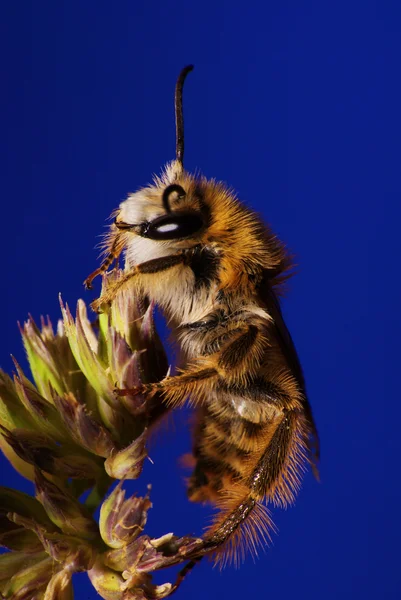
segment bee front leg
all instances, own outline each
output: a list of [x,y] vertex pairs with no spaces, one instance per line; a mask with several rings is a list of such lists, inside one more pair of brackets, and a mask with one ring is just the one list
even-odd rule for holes
[[[180,253],[150,260],[137,265],[130,271],[124,274],[122,278],[109,285],[103,293],[101,297],[94,301],[91,306],[94,311],[98,312],[103,305],[109,304],[115,299],[117,295],[131,280],[135,280],[137,286],[141,287],[141,276],[155,274],[165,271],[186,263],[188,252],[182,251]],[[87,279],[90,283],[94,274]],[[101,268],[97,271],[101,272]]]

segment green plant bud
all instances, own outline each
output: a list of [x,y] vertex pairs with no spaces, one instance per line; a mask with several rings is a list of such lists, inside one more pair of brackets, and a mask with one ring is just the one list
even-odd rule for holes
[[92,569],[87,572],[92,584],[96,590],[104,600],[144,600],[146,597],[141,589],[137,591],[130,591],[126,589],[125,584],[126,582],[120,574],[104,565],[101,559],[98,559]]
[[42,527],[48,531],[57,531],[57,527],[49,518],[44,508],[38,500],[21,492],[8,488],[0,487],[0,544],[12,550],[24,550],[32,552],[42,549],[40,541],[34,531],[25,528],[25,524],[21,527],[21,523],[16,523],[11,517],[17,515],[22,519],[26,519]]
[[[143,347],[141,343],[140,335],[141,321],[146,310],[148,303],[143,299],[136,296],[128,289],[123,289],[115,299],[110,307],[107,307],[107,312],[100,317],[101,322],[103,318],[103,333],[106,327],[113,327],[126,342],[132,351],[139,350]],[[102,282],[102,293],[107,280],[107,286],[120,277],[121,271],[115,268]]]
[[110,548],[121,548],[135,539],[142,532],[147,520],[147,512],[152,505],[147,495],[143,498],[133,496],[125,501],[125,492],[122,488],[123,482],[120,482],[103,503],[100,511],[99,528],[103,540]]
[[38,498],[52,522],[60,528],[62,532],[90,540],[96,538],[98,534],[98,528],[96,523],[91,516],[88,510],[71,495],[48,480],[37,470],[35,479],[37,500]]
[[160,584],[162,585],[156,585],[151,583],[151,579],[142,583],[141,588],[138,589],[137,578],[138,580],[138,575],[131,575],[126,581],[127,590],[130,589],[141,591],[145,595],[141,596],[138,596],[138,598],[145,598],[148,600],[157,600],[165,598],[171,595],[174,590],[174,586],[170,583]]
[[109,376],[106,374],[104,366],[100,361],[97,354],[98,346],[98,342],[88,318],[85,305],[82,301],[78,301],[77,306],[76,319],[75,322],[70,311],[68,305],[64,306],[60,299],[64,325],[66,335],[70,344],[71,350],[79,367],[98,395],[108,399],[110,405],[116,404],[116,400],[113,393],[114,386]]
[[16,390],[13,380],[6,374],[0,370],[0,421],[2,425],[8,429],[21,428],[34,428],[34,421],[32,417],[21,402]]
[[107,565],[119,563],[119,567],[130,573],[147,573],[179,563],[183,561],[185,556],[196,549],[203,541],[199,539],[186,537],[177,537],[170,533],[156,539],[151,539],[146,534],[140,537],[128,545],[121,551],[115,550],[107,553]]
[[30,464],[26,462],[17,455],[12,448],[6,441],[0,433],[0,448],[3,453],[7,459],[16,471],[23,477],[31,481],[35,480],[34,479],[34,467]]
[[[21,402],[16,392],[14,383],[11,378],[0,370],[0,423],[4,426],[6,430],[12,430],[16,428],[21,428],[34,429],[35,425],[32,417],[25,408]],[[0,448],[13,466],[22,476],[33,481],[34,474],[32,466],[22,459],[17,454],[10,445],[0,431]]]
[[16,512],[22,516],[34,518],[36,522],[51,530],[55,530],[55,528],[42,505],[37,499],[22,492],[6,487],[0,486],[0,514],[6,514],[10,512]]
[[44,548],[54,561],[64,566],[69,563],[70,572],[79,572],[86,571],[92,568],[98,554],[97,548],[93,545],[84,541],[80,538],[56,533],[50,533],[38,530],[38,534],[41,539]]
[[[130,362],[133,356],[137,357],[139,351],[135,350],[133,352],[126,341],[114,327],[109,327],[107,342],[108,354],[108,359],[110,367],[110,372],[113,380],[118,386],[122,384],[122,372],[126,369],[126,365]],[[139,381],[138,362],[136,358],[135,363],[136,369],[136,373]],[[125,383],[126,387],[131,386],[131,382],[126,381]],[[134,386],[135,382],[132,382],[132,386]]]
[[133,575],[137,576],[139,572],[137,567],[142,555],[146,552],[150,537],[146,536],[142,536],[128,544],[106,552],[104,556],[104,561],[107,566],[123,573],[125,578],[131,577]]
[[47,554],[42,551],[37,553],[17,552],[8,552],[0,555],[0,589],[7,584],[14,575],[16,573],[21,570],[25,569],[47,558]]
[[67,391],[65,382],[63,376],[63,370],[60,363],[61,356],[56,352],[53,344],[49,339],[49,330],[43,336],[31,316],[20,330],[32,375],[35,383],[41,395],[48,399],[50,398],[50,388],[56,389],[57,393],[61,394]]
[[61,397],[54,393],[54,403],[65,425],[74,441],[91,452],[97,455],[105,458],[117,449],[107,429],[91,416],[87,412],[85,406],[79,403],[71,392]]
[[15,362],[18,375],[14,377],[15,388],[22,405],[23,405],[32,418],[35,428],[48,435],[53,439],[66,442],[71,440],[56,407],[37,392],[33,385],[24,377],[19,365]]
[[[143,395],[140,394],[136,395],[120,396],[120,401],[130,414],[134,416],[137,424],[136,430],[138,433],[138,428],[143,429],[147,422],[148,410],[149,407]],[[130,360],[121,371],[116,384],[118,388],[127,388],[139,386],[142,380],[139,377],[139,370],[138,366],[139,362],[139,352],[135,351]]]
[[146,382],[150,382],[159,381],[165,377],[169,368],[167,357],[162,343],[158,335],[154,325],[153,314],[153,305],[150,305],[143,317],[139,334],[139,338],[146,350],[141,356],[141,365],[143,374],[146,378]]
[[44,527],[40,525],[33,520],[19,515],[15,513],[9,513],[8,517],[11,521],[20,526],[35,533],[47,554],[51,556],[54,561],[60,563],[64,566],[68,563],[71,571],[85,571],[91,568],[94,563],[100,547],[100,536],[95,540],[88,541],[80,537],[64,534],[58,531],[49,531]]
[[15,573],[4,587],[2,592],[5,597],[14,600],[30,600],[34,598],[34,594],[39,592],[42,589],[44,591],[52,576],[52,559],[48,557],[42,559],[35,563]]
[[110,456],[105,462],[105,470],[109,476],[118,479],[136,479],[141,473],[144,460],[147,455],[146,447],[145,446],[147,438],[147,432],[145,428],[142,434],[124,449]]
[[57,446],[50,437],[44,434],[25,429],[15,429],[12,431],[7,431],[4,427],[0,426],[1,432],[4,438],[18,456],[25,461],[29,463],[40,467],[49,472],[53,472],[54,454],[57,456],[60,452]]
[[68,567],[67,567],[55,574],[53,576],[47,586],[45,594],[43,600],[73,600],[72,573]]
[[110,432],[114,440],[122,440],[125,444],[132,440],[132,432],[135,428],[135,421],[129,414],[114,393],[114,383],[111,379],[110,371],[98,355],[99,343],[87,316],[86,307],[82,300],[78,300],[75,323],[67,305],[61,305],[63,315],[65,332],[70,344],[71,350],[80,369],[96,393],[98,412],[104,424]]
[[13,551],[25,551],[30,553],[39,552],[43,549],[42,545],[36,534],[32,531],[27,530],[11,521],[6,514],[2,516],[0,516],[0,545]]
[[11,432],[0,426],[0,430],[8,443],[20,458],[46,472],[52,474],[68,478],[89,479],[95,480],[99,478],[103,472],[101,463],[92,455],[76,455],[72,454],[64,456],[63,449],[56,444],[51,438],[44,434],[21,429],[16,429]]
[[140,498],[134,496],[124,501],[119,513],[119,517],[114,529],[114,535],[125,545],[137,538],[137,537],[143,530],[147,520],[147,512],[152,505],[148,497]]
[[118,522],[120,511],[124,503],[125,492],[122,488],[123,482],[120,482],[115,488],[109,496],[107,496],[101,506],[99,520],[99,529],[101,537],[106,545],[112,548],[118,548],[122,546],[122,542],[115,536],[114,531],[115,527]]
[[[141,382],[140,373],[140,354],[146,351],[135,351],[132,353],[129,347],[123,338],[112,328],[110,328],[109,337],[109,342],[111,346],[110,365],[110,369],[116,388],[129,388],[138,386]],[[119,401],[132,415],[139,416],[144,414],[145,401],[143,397],[128,397],[119,397]]]

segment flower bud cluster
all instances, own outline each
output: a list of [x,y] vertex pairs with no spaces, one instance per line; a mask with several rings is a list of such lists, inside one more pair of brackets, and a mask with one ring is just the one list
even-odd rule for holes
[[[0,370],[0,448],[15,469],[35,485],[35,498],[4,486],[0,490],[0,544],[9,550],[0,556],[0,598],[16,600],[69,600],[73,598],[72,577],[75,572],[87,571],[93,585],[102,598],[109,600],[132,600],[140,598],[164,598],[175,589],[170,583],[159,586],[153,585],[150,572],[184,560],[181,547],[187,552],[193,542],[188,538],[177,538],[170,533],[154,541],[143,533],[151,503],[149,496],[125,498],[122,481],[139,477],[146,455],[147,432],[152,423],[152,407],[143,397],[136,395],[119,397],[114,392],[115,388],[129,388],[162,378],[168,370],[167,360],[153,323],[152,307],[126,290],[120,293],[107,312],[99,315],[96,323],[91,323],[84,302],[79,299],[74,319],[68,307],[61,302],[62,319],[55,330],[49,319],[42,319],[39,328],[31,317],[20,329],[32,377],[28,379],[16,361],[13,379]],[[92,514],[100,506],[100,522],[96,522]],[[111,493],[106,496],[115,480],[120,481]]]

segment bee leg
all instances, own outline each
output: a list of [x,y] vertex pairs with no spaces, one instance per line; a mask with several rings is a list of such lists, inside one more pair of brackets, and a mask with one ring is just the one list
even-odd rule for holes
[[157,391],[161,394],[165,402],[169,405],[176,406],[185,402],[188,396],[199,388],[201,383],[211,384],[219,375],[235,377],[237,373],[242,374],[249,366],[251,362],[254,366],[258,362],[255,358],[260,352],[260,342],[263,342],[256,326],[240,323],[237,328],[230,332],[231,339],[227,340],[225,345],[219,353],[209,357],[206,366],[205,362],[200,366],[195,365],[189,367],[178,375],[166,378],[158,383],[145,384],[139,387],[116,390],[116,394],[120,396],[142,394],[151,398]]
[[119,397],[126,396],[147,395],[148,397],[152,397],[155,390],[151,389],[153,384],[143,384],[138,386],[130,388],[126,388],[120,389],[116,387],[114,390],[114,394]]
[[227,489],[225,494],[218,503],[220,511],[217,515],[214,523],[204,537],[202,545],[187,556],[192,560],[207,553],[216,553],[216,560],[224,563],[231,558],[236,562],[238,558],[238,547],[245,545],[254,550],[259,542],[266,543],[274,527],[267,509],[262,502],[265,498],[269,501],[284,507],[293,502],[295,494],[298,488],[307,450],[308,426],[302,413],[295,409],[283,409],[272,436],[270,427],[266,427],[266,446],[253,470],[244,484],[239,484],[237,489]]
[[258,494],[249,489],[242,497],[234,502],[230,502],[226,507],[222,504],[223,513],[219,513],[216,517],[215,523],[205,535],[203,543],[194,550],[189,551],[187,557],[190,561],[179,575],[177,581],[178,585],[188,572],[207,554],[214,554],[216,562],[221,562],[222,566],[232,559],[237,565],[242,552],[237,553],[241,545],[248,546],[249,550],[256,552],[257,546],[261,541],[265,547],[270,539],[270,532],[275,530],[274,525],[270,517],[270,513],[261,500]]
[[182,397],[184,401],[188,395],[196,388],[199,383],[217,376],[218,372],[215,368],[207,367],[208,368],[189,369],[178,375],[166,378],[160,382],[145,384],[134,388],[120,389],[115,390],[115,393],[120,396],[133,395],[142,394],[149,398],[153,397],[157,393],[168,399],[169,403],[173,403],[176,397],[178,403]]
[[261,498],[265,498],[277,505],[284,507],[293,502],[300,485],[300,478],[303,472],[303,467],[308,455],[308,440],[310,433],[309,425],[302,413],[297,410],[283,410],[282,418],[253,471],[249,478],[248,483],[254,494]]
[[84,281],[84,285],[86,289],[91,289],[93,280],[99,275],[105,273],[114,261],[118,261],[119,255],[121,254],[122,248],[121,240],[119,235],[117,235],[114,240],[109,252],[98,269],[91,273]]
[[207,536],[204,541],[204,552],[210,552],[216,550],[221,546],[235,533],[238,528],[250,515],[257,503],[257,500],[250,494],[248,497],[244,498],[234,510],[230,513],[213,533],[213,535]]
[[[217,515],[215,523],[203,539],[203,543],[194,550],[188,552],[189,563],[184,568],[184,577],[187,572],[186,567],[190,570],[205,554],[215,554],[216,560],[225,563],[231,554],[237,564],[238,559],[236,555],[237,547],[242,544],[248,545],[250,550],[255,550],[258,540],[267,542],[266,538],[269,538],[269,531],[274,530],[274,526],[271,520],[269,510],[249,490],[241,499],[237,499],[223,515]],[[245,531],[242,526],[246,522]],[[227,545],[232,542],[231,547]]]
[[192,570],[200,561],[202,557],[198,557],[194,559],[189,561],[179,572],[177,576],[177,578],[173,586],[172,591],[171,593],[175,592],[184,580],[186,577]]
[[227,378],[237,380],[243,376],[244,372],[258,364],[258,357],[263,339],[256,326],[243,323],[239,323],[237,328],[232,330],[221,351],[209,357],[208,366],[203,368],[190,368],[177,376],[166,379],[160,383],[165,401],[170,405],[178,405],[186,400],[187,396],[201,387],[199,384],[203,382],[203,387],[206,394],[209,386],[213,385],[218,377]]
[[103,305],[111,303],[122,288],[134,278],[136,278],[140,287],[140,277],[143,275],[156,274],[174,267],[178,265],[183,264],[187,261],[187,256],[185,252],[181,252],[177,254],[150,260],[135,266],[131,271],[125,273],[123,277],[110,285],[106,288],[101,297],[94,301],[91,305],[94,311],[97,312],[100,308]]
[[248,368],[257,366],[259,362],[256,355],[260,354],[260,347],[263,343],[263,339],[256,325],[241,323],[236,330],[232,331],[233,335],[233,339],[226,342],[220,352],[218,359],[218,366],[223,369],[226,375],[235,377],[235,375],[242,373]]

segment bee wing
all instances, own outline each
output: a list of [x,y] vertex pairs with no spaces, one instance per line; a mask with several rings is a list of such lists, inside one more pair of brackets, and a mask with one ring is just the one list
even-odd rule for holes
[[305,416],[309,423],[310,431],[309,450],[311,463],[314,475],[318,480],[318,464],[320,456],[320,446],[318,432],[314,420],[311,406],[308,400],[303,372],[296,348],[290,333],[285,323],[279,302],[273,287],[271,277],[266,275],[263,280],[260,290],[260,297],[268,312],[272,317],[274,322],[275,334],[287,363],[303,394],[304,398],[304,408]]

